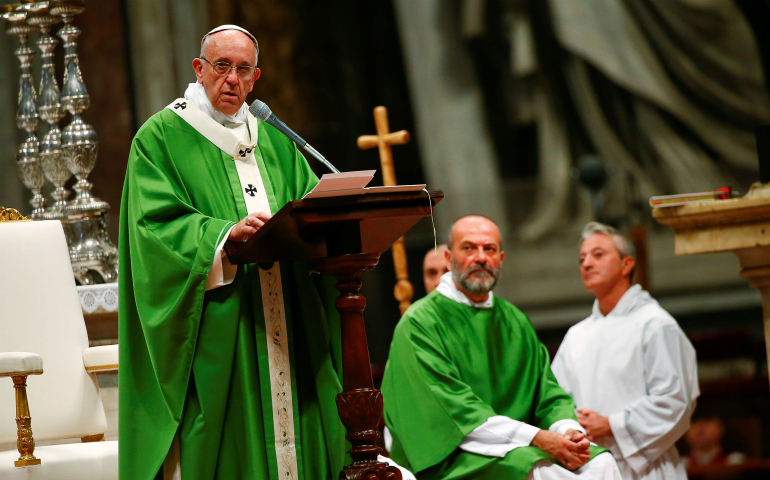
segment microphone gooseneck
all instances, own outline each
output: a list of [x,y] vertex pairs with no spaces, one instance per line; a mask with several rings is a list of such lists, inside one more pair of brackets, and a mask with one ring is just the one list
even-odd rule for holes
[[280,120],[276,116],[266,104],[256,98],[249,108],[250,113],[255,117],[262,120],[271,125],[288,137],[298,145],[328,168],[334,173],[341,173],[316,150],[303,139],[288,127]]

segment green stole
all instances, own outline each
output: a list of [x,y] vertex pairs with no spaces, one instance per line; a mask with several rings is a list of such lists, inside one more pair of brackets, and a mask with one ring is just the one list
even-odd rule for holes
[[[270,348],[276,332],[267,332],[260,268],[250,265],[240,266],[232,284],[205,292],[206,280],[216,247],[230,227],[248,213],[232,156],[216,146],[168,108],[152,117],[138,132],[132,144],[121,206],[120,235],[120,432],[121,478],[151,479],[159,469],[175,434],[179,432],[184,479],[243,478],[332,478],[345,462],[344,428],[338,418],[333,398],[341,390],[340,321],[333,304],[336,293],[327,278],[309,275],[303,262],[283,262],[275,268],[282,288],[286,332],[282,332],[291,373],[284,385],[295,393],[289,403],[274,399]],[[288,202],[309,192],[318,181],[294,145],[270,126],[258,121],[258,143],[254,151],[272,212]],[[281,459],[289,428],[295,431],[296,471],[287,471]],[[275,425],[289,418],[293,425]],[[291,410],[292,415],[283,415],[279,409]]]
[[[288,480],[297,478],[296,473],[298,469],[293,405],[294,391],[291,380],[291,369],[282,281],[279,262],[275,262],[272,266],[258,269],[265,323],[272,405],[274,434],[276,439],[275,446],[279,476]],[[251,161],[256,165],[256,141],[245,145],[231,130],[220,125],[210,117],[195,107],[191,102],[185,108],[185,99],[181,98],[171,103],[167,108],[178,115],[226,154],[233,157],[234,162],[240,163],[236,168],[247,213],[266,212],[271,215],[276,211],[270,207],[264,184],[258,165],[256,171],[243,165],[244,161]],[[258,120],[248,112],[247,117],[247,126],[253,133],[252,138],[258,138]],[[250,194],[243,191],[250,187]],[[259,187],[254,192],[254,183]]]

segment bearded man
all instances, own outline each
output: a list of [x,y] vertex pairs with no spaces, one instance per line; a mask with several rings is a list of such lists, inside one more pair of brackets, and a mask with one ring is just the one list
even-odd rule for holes
[[230,265],[223,253],[223,244],[248,240],[281,206],[308,193],[319,181],[293,143],[274,128],[249,114],[245,99],[259,77],[257,41],[251,33],[235,25],[223,25],[203,36],[200,56],[192,61],[197,82],[142,126],[132,142],[121,206],[119,339],[120,343],[120,478],[138,480],[171,478],[189,480],[236,479],[335,479],[345,461],[345,433],[333,399],[341,390],[340,323],[334,304],[333,285],[317,275],[311,276],[304,262],[277,262],[271,265]]
[[577,478],[576,472],[584,479],[620,479],[619,471],[611,455],[591,446],[575,416],[573,401],[556,382],[551,372],[547,350],[538,340],[528,318],[512,304],[492,294],[504,257],[499,229],[489,218],[471,214],[456,221],[450,232],[445,259],[447,270],[435,291],[415,303],[407,310],[396,328],[382,385],[385,421],[392,436],[391,457],[414,472],[418,479],[473,479],[551,480]]

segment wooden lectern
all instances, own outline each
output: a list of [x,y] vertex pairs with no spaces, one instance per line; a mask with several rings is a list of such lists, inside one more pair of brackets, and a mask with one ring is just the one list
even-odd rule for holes
[[431,208],[443,198],[443,191],[366,194],[290,201],[244,244],[226,244],[225,249],[232,264],[253,263],[262,264],[285,260],[305,260],[311,269],[335,277],[340,294],[335,303],[341,317],[343,368],[343,392],[336,396],[338,412],[353,448],[349,452],[354,462],[340,473],[340,479],[401,480],[399,469],[377,461],[380,448],[374,444],[380,435],[378,425],[382,415],[383,401],[381,392],[373,387],[368,348],[363,317],[365,298],[360,294],[361,274],[374,268],[382,254],[420,219],[431,214]]

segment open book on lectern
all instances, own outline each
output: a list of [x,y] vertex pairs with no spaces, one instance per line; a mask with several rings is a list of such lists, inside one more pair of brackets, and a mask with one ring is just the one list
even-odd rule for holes
[[314,189],[302,198],[306,199],[354,195],[419,191],[425,188],[426,184],[416,185],[380,186],[370,187],[366,186],[372,179],[377,170],[369,170],[365,171],[358,171],[328,174],[324,174]]

